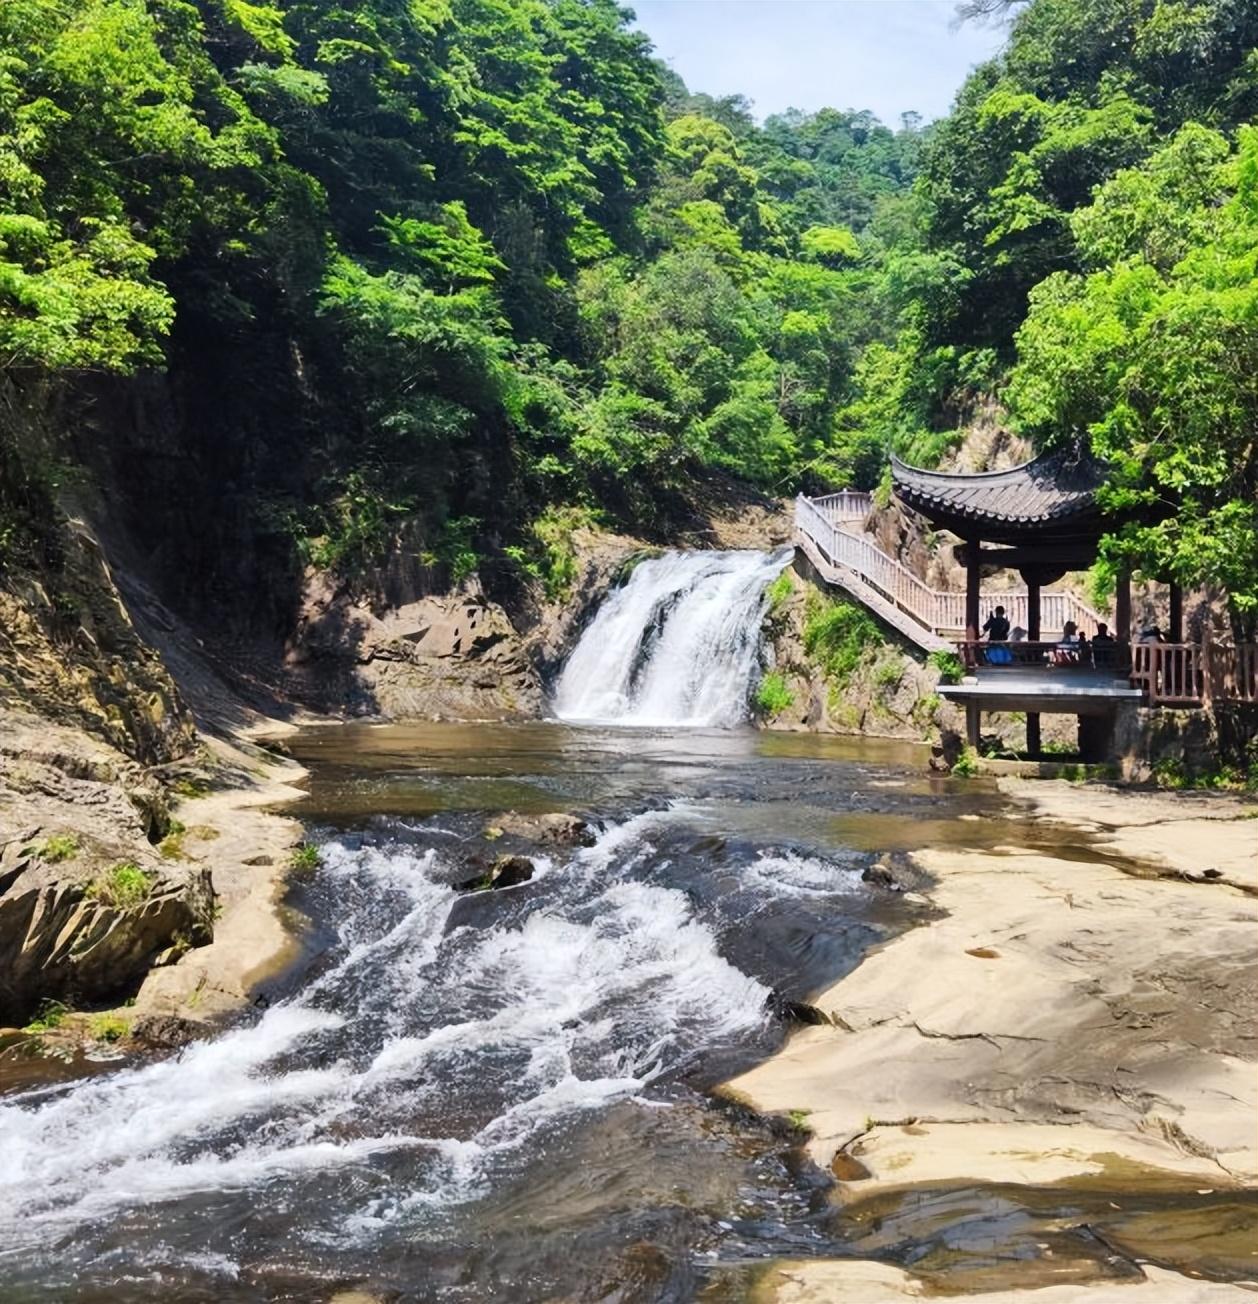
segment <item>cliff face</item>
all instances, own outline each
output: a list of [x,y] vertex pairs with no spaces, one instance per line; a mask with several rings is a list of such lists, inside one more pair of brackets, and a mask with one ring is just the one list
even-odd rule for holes
[[941,728],[957,728],[959,714],[935,693],[940,673],[890,632],[873,625],[852,636],[851,652],[842,671],[827,670],[822,655],[809,649],[809,632],[833,600],[823,584],[801,573],[802,567],[787,570],[775,591],[764,629],[771,664],[767,674],[779,677],[784,692],[776,701],[789,703],[775,709],[762,689],[759,721],[766,728],[877,736],[924,742],[936,738]]

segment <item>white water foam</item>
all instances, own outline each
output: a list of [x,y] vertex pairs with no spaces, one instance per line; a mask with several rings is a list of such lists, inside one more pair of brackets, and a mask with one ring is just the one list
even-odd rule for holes
[[[684,893],[622,877],[643,853],[649,831],[681,812],[651,812],[610,828],[569,866],[572,887],[511,926],[447,929],[457,894],[441,879],[451,874],[438,853],[331,843],[324,848],[325,882],[341,906],[341,959],[294,998],[267,1011],[254,1026],[234,1030],[154,1064],[0,1102],[0,1244],[13,1253],[48,1243],[49,1228],[64,1228],[201,1191],[229,1192],[369,1164],[377,1154],[414,1152],[418,1158],[392,1193],[342,1212],[342,1230],[352,1236],[413,1211],[474,1198],[492,1178],[492,1165],[559,1120],[636,1094],[707,1046],[749,1032],[763,1021],[767,989],[720,957],[712,931],[695,917]],[[451,1135],[426,1135],[449,1112]]]
[[759,668],[760,634],[767,585],[788,564],[790,551],[670,552],[637,565],[628,582],[605,599],[562,671],[556,688],[554,710],[564,720],[648,726],[730,726],[746,719],[753,682]]

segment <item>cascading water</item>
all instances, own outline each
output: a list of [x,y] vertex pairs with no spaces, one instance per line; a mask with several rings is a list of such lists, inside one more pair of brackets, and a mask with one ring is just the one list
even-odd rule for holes
[[670,552],[637,565],[628,582],[605,600],[560,674],[553,703],[556,714],[564,720],[648,726],[730,726],[746,719],[750,691],[759,663],[761,626],[767,584],[784,569],[792,554],[787,549],[770,554],[756,551]]
[[[701,1059],[769,1037],[768,987],[722,954],[737,935],[760,948],[780,880],[801,879],[832,916],[861,886],[851,859],[807,858],[779,846],[729,848],[717,882],[693,845],[703,834],[706,807],[679,801],[607,824],[591,847],[534,856],[534,878],[522,887],[467,896],[456,891],[469,844],[483,843],[483,820],[455,817],[414,830],[398,820],[327,842],[307,907],[335,924],[335,941],[301,989],[244,1025],[157,1062],[0,1099],[0,1274],[23,1299],[200,1300],[327,1299],[311,1282],[381,1277],[396,1297],[478,1301],[562,1295],[569,1255],[543,1247],[597,1215],[590,1236],[633,1241],[632,1225],[604,1233],[626,1199],[675,1205],[720,1121],[686,1122],[699,1106],[680,1076]],[[780,1236],[778,1215],[806,1216],[776,1157],[766,1149],[757,1180],[774,1184],[772,1218],[747,1222],[754,1240]],[[702,1241],[731,1228],[695,1211],[687,1238]],[[469,1278],[468,1245],[500,1239]],[[606,1165],[604,1194],[589,1185],[586,1164]],[[582,1270],[597,1278],[605,1247],[600,1240]],[[557,1285],[535,1293],[519,1285],[540,1273]],[[740,1200],[701,1186],[697,1201]]]

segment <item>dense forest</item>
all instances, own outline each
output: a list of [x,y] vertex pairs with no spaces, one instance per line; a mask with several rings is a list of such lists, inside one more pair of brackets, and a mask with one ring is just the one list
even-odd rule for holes
[[690,94],[614,0],[6,0],[0,8],[0,563],[50,564],[59,487],[76,477],[108,483],[135,539],[160,556],[186,605],[284,621],[268,578],[312,565],[362,575],[403,546],[450,581],[479,569],[492,585],[530,576],[563,586],[566,533],[585,520],[665,535],[705,484],[735,478],[770,492],[880,482],[890,449],[922,464],[940,459],[980,408],[1041,446],[1088,443],[1111,464],[1110,504],[1157,508],[1114,532],[1106,556],[1188,584],[1224,585],[1241,621],[1258,613],[1258,132],[1258,9],[1248,0],[1046,0],[992,5],[1012,18],[1005,53],[970,76],[948,118],[925,127],[910,113],[893,129],[863,111],[786,112],[758,124],[745,100]]

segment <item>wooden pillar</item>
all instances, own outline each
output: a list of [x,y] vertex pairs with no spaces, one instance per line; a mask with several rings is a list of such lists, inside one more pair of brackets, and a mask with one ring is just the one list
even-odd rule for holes
[[977,751],[981,741],[980,712],[979,702],[971,700],[966,703],[967,743]]
[[[1023,572],[1028,588],[1028,622],[1027,637],[1029,642],[1038,642],[1041,637],[1041,586],[1037,575],[1033,572]],[[1041,753],[1041,721],[1040,714],[1036,712],[1028,712],[1026,718],[1026,739],[1027,751],[1030,756],[1035,757]]]
[[977,642],[980,637],[979,605],[980,593],[980,556],[981,542],[977,539],[967,540],[966,559],[966,606],[965,610],[966,638],[969,643]]
[[1172,581],[1169,586],[1169,619],[1168,642],[1172,644],[1182,644],[1184,640],[1183,609],[1183,597],[1182,588],[1179,583]]
[[1123,570],[1118,577],[1116,591],[1114,637],[1121,642],[1132,642],[1131,617],[1132,613],[1131,594],[1131,577],[1129,571]]

